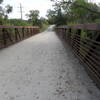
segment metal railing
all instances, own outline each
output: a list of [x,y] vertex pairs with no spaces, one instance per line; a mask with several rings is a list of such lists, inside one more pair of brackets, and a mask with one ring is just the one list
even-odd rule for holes
[[[95,82],[97,85],[98,86],[100,87],[100,23],[96,23],[98,24],[86,24],[82,25],[81,23],[81,25],[65,26],[56,27],[56,32],[59,37],[60,37],[72,46],[74,52],[80,60],[80,61],[84,62],[81,64],[85,64],[85,67],[88,73]],[[83,37],[82,35],[84,32],[85,30],[85,35],[89,33],[89,36]]]
[[3,48],[13,44],[27,38],[36,34],[39,33],[39,29],[40,31],[39,27],[25,26],[4,26],[0,25],[0,48]]

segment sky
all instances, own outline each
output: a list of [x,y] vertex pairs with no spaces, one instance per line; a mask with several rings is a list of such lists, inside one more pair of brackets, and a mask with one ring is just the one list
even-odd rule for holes
[[[48,9],[52,9],[52,2],[49,0],[4,0],[3,5],[4,6],[8,4],[11,4],[9,5],[13,6],[13,11],[9,16],[9,18],[21,18],[20,10],[19,6],[20,8],[20,2],[22,4],[23,10],[23,19],[27,19],[25,15],[26,14],[30,11],[28,10],[39,10],[40,12],[40,16],[45,17],[46,17],[46,13]],[[88,0],[90,1],[98,3],[100,3],[100,0]]]
[[11,4],[9,5],[13,6],[13,11],[9,16],[9,18],[21,18],[20,15],[21,17],[20,10],[19,6],[20,8],[20,2],[22,4],[23,10],[23,19],[27,19],[26,18],[25,14],[29,13],[29,10],[39,10],[40,12],[40,16],[45,17],[46,17],[46,13],[48,9],[52,9],[52,2],[49,0],[4,0],[3,5],[4,6],[8,4]]
[[100,0],[88,0],[95,3],[100,3]]

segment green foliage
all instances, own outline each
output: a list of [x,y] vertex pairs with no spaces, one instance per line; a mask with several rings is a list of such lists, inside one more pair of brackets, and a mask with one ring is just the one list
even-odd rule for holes
[[66,17],[62,12],[60,8],[55,11],[49,9],[47,12],[48,22],[50,24],[55,24],[55,22],[58,27],[58,25],[62,25],[66,24]]
[[49,24],[42,24],[42,26],[40,30],[42,32],[46,30],[49,26]]
[[66,25],[72,25],[79,24],[79,23],[75,21],[71,21]]
[[39,16],[39,11],[37,10],[30,10],[29,14],[26,14],[27,18],[28,16],[28,20],[31,24],[32,23],[33,26],[40,26],[38,27],[43,28],[45,26],[43,25],[48,25],[48,23],[46,19],[42,17],[40,19]]
[[[61,1],[55,0],[50,0],[54,2],[54,10],[52,11],[49,10],[49,12],[47,12],[48,17],[47,15],[49,21],[52,22],[52,21],[57,25],[63,25],[67,24],[69,25],[78,24],[91,23],[95,22],[99,22],[98,18],[99,20],[100,18],[100,6],[96,4],[88,2],[85,0],[59,0]],[[60,8],[60,13],[59,11]],[[52,17],[49,17],[50,16]]]
[[[74,2],[73,3],[71,6],[71,11],[74,16],[74,18],[72,18],[78,22],[79,23],[83,23],[81,24],[89,22],[90,24],[90,22],[94,22],[96,18],[99,18],[100,17],[99,14],[91,12],[94,11],[98,11],[99,9],[99,8],[96,4],[90,3],[88,3],[83,0],[77,0]],[[85,8],[89,8],[93,11],[91,11]],[[82,7],[80,7],[81,4]]]
[[27,20],[15,19],[6,19],[0,18],[0,25],[8,25],[21,26],[32,26],[32,23],[28,22]]
[[41,22],[39,18],[39,11],[37,10],[30,10],[29,14],[26,14],[27,18],[28,16],[28,21],[33,23],[31,24],[34,26],[41,26]]
[[32,24],[25,20],[17,19],[10,19],[8,23],[10,23],[10,25],[21,26],[32,26]]
[[87,32],[83,30],[81,32],[81,36],[82,38],[86,38],[87,36]]
[[30,10],[28,15],[27,13],[26,16],[30,19],[28,20],[33,20],[38,19],[39,15],[39,11],[37,10]]
[[95,22],[100,22],[100,19],[95,19]]
[[56,11],[50,9],[47,11],[47,15],[46,15],[48,18],[48,23],[51,24],[55,24],[56,23],[55,19],[56,21],[56,14],[57,16]]
[[4,20],[1,16],[0,18],[0,25],[3,25],[4,24]]

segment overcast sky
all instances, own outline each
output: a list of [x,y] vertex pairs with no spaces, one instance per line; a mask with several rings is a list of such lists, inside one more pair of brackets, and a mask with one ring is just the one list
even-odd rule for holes
[[4,0],[3,5],[10,4],[12,7],[13,5],[13,12],[8,16],[11,18],[20,18],[20,7],[19,9],[20,5],[20,2],[22,4],[23,8],[23,14],[24,20],[26,18],[25,14],[29,12],[29,10],[39,10],[40,12],[40,16],[41,16],[45,17],[47,10],[47,9],[51,9],[52,7],[52,2],[49,0]]
[[[40,16],[41,16],[45,17],[46,15],[47,10],[52,8],[52,2],[49,0],[4,0],[3,5],[10,4],[12,7],[13,5],[13,12],[8,16],[11,18],[20,18],[20,7],[19,9],[20,5],[20,2],[22,4],[23,8],[23,18],[26,19],[25,14],[29,12],[29,10],[39,10],[40,12]],[[100,0],[91,0],[89,1],[100,2]]]

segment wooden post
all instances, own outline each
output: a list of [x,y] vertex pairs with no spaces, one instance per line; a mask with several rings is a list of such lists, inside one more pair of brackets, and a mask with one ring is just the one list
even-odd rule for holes
[[3,41],[4,46],[6,46],[7,42],[6,43],[6,38],[5,29],[3,27],[2,31],[3,35],[2,33]]
[[21,36],[20,36],[18,28],[15,28],[15,38],[17,42],[18,40],[18,36],[21,41]]
[[24,40],[24,34],[25,36],[24,32],[25,34],[25,28],[23,26],[22,30],[23,38]]
[[72,30],[71,27],[68,31],[68,38],[67,38],[69,45],[71,42],[71,34]]
[[[78,29],[76,33],[79,37],[78,37],[79,38],[78,41],[79,41],[78,45],[74,42],[76,44],[77,47],[77,52],[80,53],[80,45],[81,44],[80,41],[81,41],[81,29]],[[77,36],[75,37],[77,41]],[[78,46],[79,45],[79,46]]]

